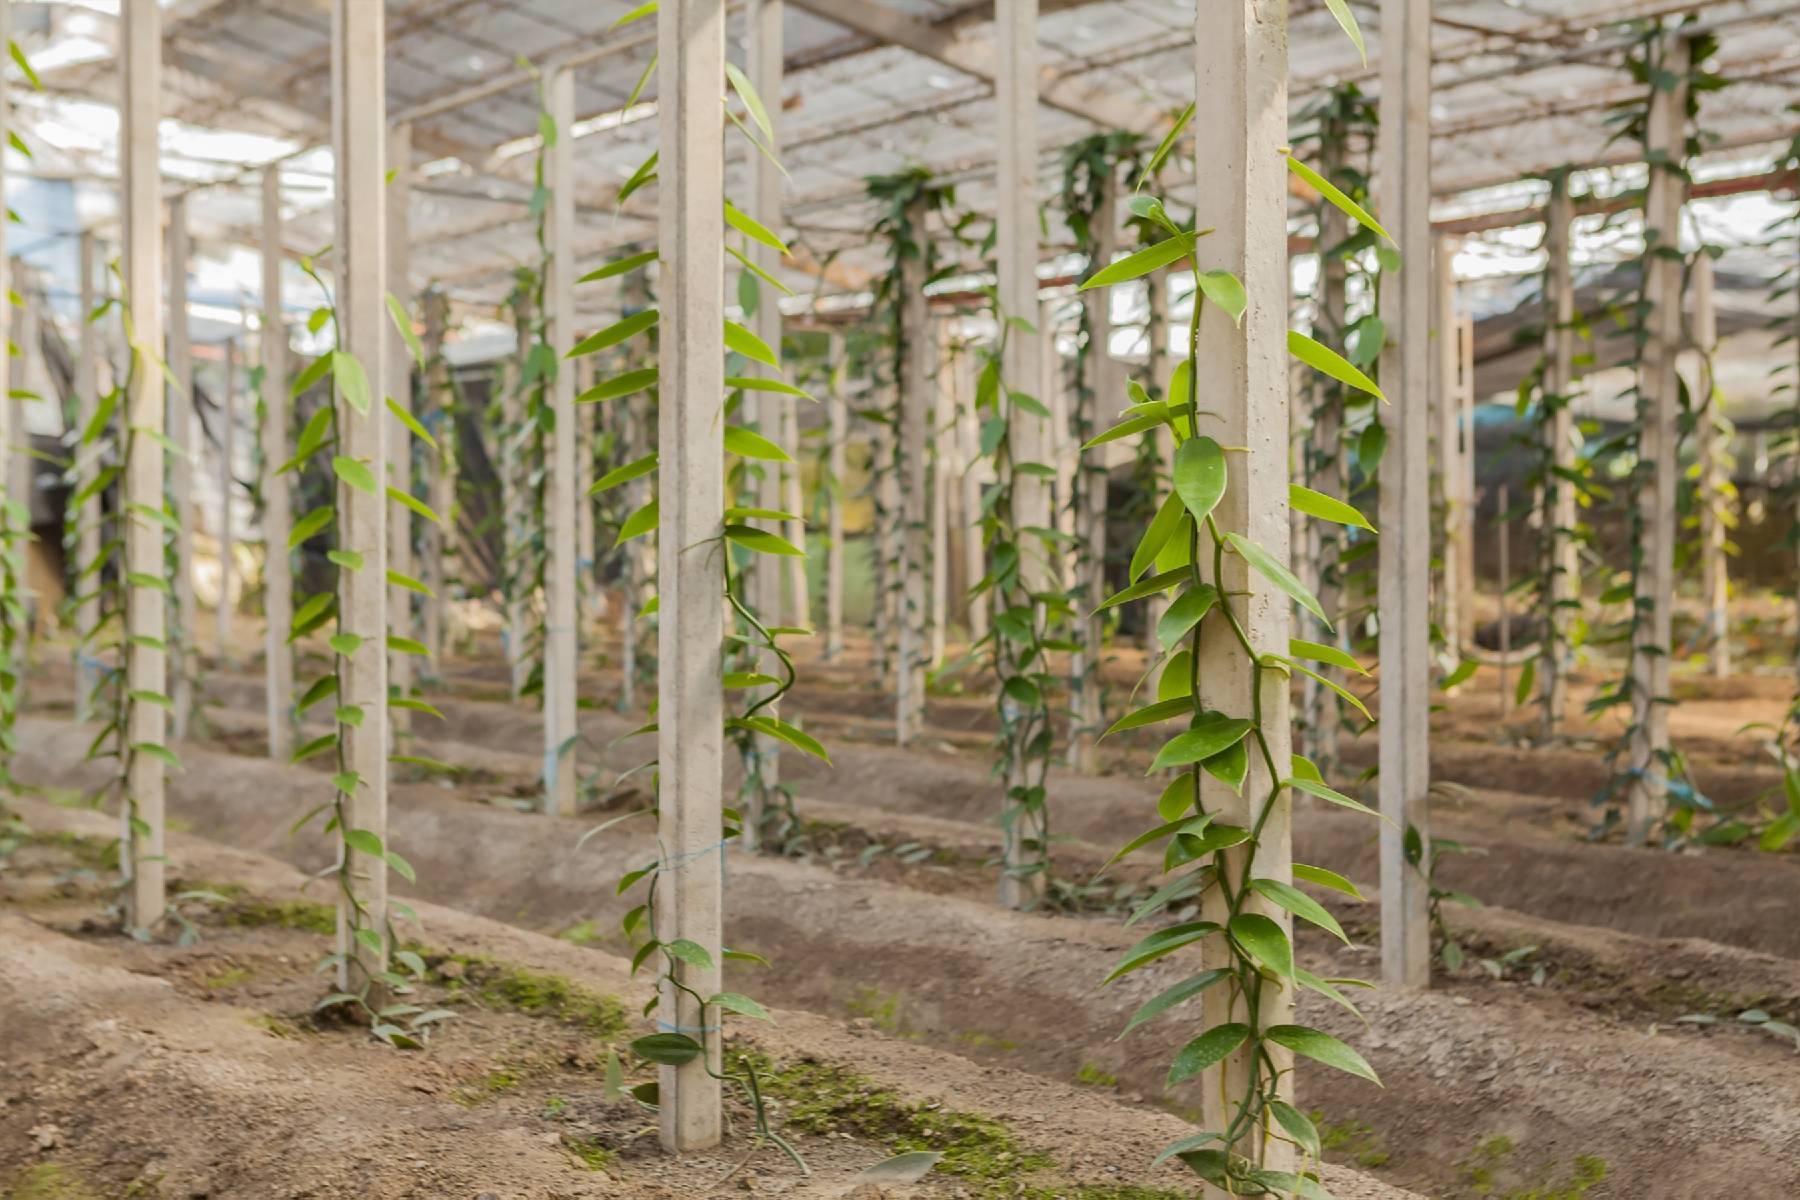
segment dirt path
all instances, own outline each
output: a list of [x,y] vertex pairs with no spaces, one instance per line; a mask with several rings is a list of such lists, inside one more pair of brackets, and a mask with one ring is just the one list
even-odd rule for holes
[[[1479,1195],[1479,1176],[1516,1180],[1519,1187],[1561,1186],[1584,1171],[1605,1170],[1589,1195],[1682,1196],[1752,1193],[1793,1162],[1800,1125],[1800,1079],[1790,1050],[1750,1030],[1648,1026],[1637,1007],[1591,1009],[1580,985],[1584,971],[1603,983],[1608,970],[1667,1011],[1682,997],[1656,996],[1653,972],[1670,968],[1670,957],[1586,954],[1578,932],[1546,940],[1557,986],[1477,985],[1421,995],[1373,993],[1364,1004],[1370,1029],[1341,1011],[1303,1001],[1302,1014],[1363,1048],[1390,1085],[1384,1093],[1324,1071],[1301,1074],[1302,1099],[1325,1112],[1349,1154],[1396,1180],[1445,1196]],[[1162,1056],[1114,1035],[1133,1008],[1179,976],[1153,968],[1103,992],[1093,985],[1132,936],[1111,923],[1023,916],[955,896],[925,896],[912,889],[786,862],[733,858],[730,876],[730,938],[777,960],[764,992],[782,1004],[860,1016],[886,1030],[1058,1080],[1081,1078],[1125,1096],[1180,1107],[1192,1100],[1161,1094]],[[610,929],[623,908],[603,884],[651,853],[647,841],[620,833],[573,850],[579,824],[461,802],[439,786],[396,788],[392,821],[395,840],[420,869],[427,896],[544,930]],[[286,818],[319,783],[304,773],[193,748],[173,809],[220,838],[317,867],[320,848],[284,837]],[[79,731],[32,722],[23,769],[66,785]],[[1722,997],[1744,983],[1790,996],[1797,990],[1788,965],[1723,953],[1744,977],[1731,985],[1695,986]],[[1319,969],[1366,975],[1376,969],[1366,951],[1331,957],[1323,940],[1307,938],[1301,950]],[[1633,1114],[1648,1112],[1661,1121],[1648,1139]],[[1521,936],[1493,914],[1500,940]],[[1800,1190],[1800,1167],[1781,1186]]]
[[[289,866],[178,833],[169,842],[174,876],[234,888],[225,906],[189,904],[203,937],[192,945],[138,944],[96,929],[101,899],[95,881],[49,856],[0,876],[0,942],[9,966],[0,987],[0,1179],[21,1196],[82,1200],[91,1195],[409,1199],[453,1197],[681,1197],[759,1192],[800,1196],[1079,1197],[1085,1200],[1173,1200],[1187,1190],[1179,1168],[1147,1168],[1156,1149],[1188,1131],[1184,1121],[1018,1071],[993,1067],[808,1013],[776,1010],[774,1026],[742,1024],[733,1043],[767,1056],[778,1113],[813,1171],[807,1179],[770,1147],[756,1153],[740,1134],[719,1150],[670,1159],[646,1148],[643,1115],[628,1102],[600,1100],[600,1059],[607,1043],[631,1036],[645,984],[628,978],[624,961],[429,903],[417,905],[434,966],[423,1001],[454,1007],[421,1053],[391,1052],[346,1027],[313,1027],[306,1008],[324,989],[309,968],[329,939],[313,931],[302,877]],[[860,1172],[899,1148],[944,1148],[938,1170],[917,1186],[853,1192]],[[103,815],[21,801],[30,827],[95,839],[90,843],[50,840],[50,851],[92,853],[112,831]],[[1326,1168],[1326,1183],[1341,1200],[1409,1200],[1410,1194],[1339,1167]],[[568,998],[554,1013],[515,997],[525,984]],[[513,983],[492,999],[484,979]]]

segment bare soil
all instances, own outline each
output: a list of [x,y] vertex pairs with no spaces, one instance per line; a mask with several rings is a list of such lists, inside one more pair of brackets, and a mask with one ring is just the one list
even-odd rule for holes
[[[1301,1102],[1321,1114],[1334,1163],[1440,1198],[1800,1196],[1800,1048],[1738,1015],[1800,1018],[1800,857],[1725,847],[1673,854],[1588,841],[1609,726],[1578,724],[1540,748],[1530,714],[1503,716],[1493,668],[1486,668],[1434,718],[1433,780],[1453,784],[1434,811],[1434,829],[1479,849],[1446,865],[1446,882],[1482,898],[1486,907],[1448,914],[1468,961],[1428,993],[1360,992],[1366,1023],[1308,994],[1300,1015],[1359,1046],[1382,1075],[1385,1089],[1302,1068]],[[806,684],[785,707],[832,745],[833,766],[784,755],[808,836],[787,859],[731,858],[727,939],[776,961],[748,990],[781,1007],[781,1037],[803,1020],[860,1054],[879,1044],[907,1089],[953,1079],[1015,1079],[1100,1108],[1068,1118],[1069,1170],[1128,1128],[1146,1149],[1106,1159],[1102,1180],[1141,1179],[1163,1121],[1176,1137],[1196,1098],[1161,1083],[1182,1019],[1116,1040],[1128,1014],[1179,975],[1152,968],[1103,991],[1094,985],[1136,933],[1119,920],[1154,875],[1129,862],[1091,886],[1072,886],[1059,913],[1021,916],[994,908],[997,796],[986,766],[992,707],[976,696],[933,696],[921,744],[894,749],[889,701],[873,684],[865,647],[843,661],[804,665]],[[642,718],[611,711],[612,671],[582,688],[604,706],[582,714],[583,760],[596,766],[592,815],[565,821],[530,814],[543,734],[535,712],[505,700],[505,672],[489,660],[454,664],[432,694],[448,719],[415,718],[414,748],[459,770],[394,789],[393,839],[421,871],[420,895],[458,911],[422,909],[437,941],[469,912],[560,938],[544,961],[622,975],[613,878],[654,854],[647,830],[627,821],[577,849],[580,834],[601,818],[641,807],[642,796],[604,786],[652,748],[616,741]],[[210,680],[213,748],[189,745],[170,811],[212,839],[318,869],[325,847],[285,831],[321,788],[316,772],[261,762],[260,679],[220,675]],[[1754,806],[1779,779],[1739,726],[1780,715],[1787,679],[1682,680],[1671,724],[1703,787],[1726,807]],[[1084,885],[1114,847],[1150,823],[1160,782],[1141,778],[1150,737],[1108,748],[1099,777],[1055,772],[1050,791],[1060,877]],[[1334,808],[1297,812],[1295,857],[1343,871],[1376,897],[1374,833],[1367,820]],[[1319,892],[1344,923],[1354,945],[1303,932],[1301,957],[1323,975],[1375,976],[1378,909]],[[94,776],[75,766],[87,737],[57,722],[32,720],[19,773],[30,782],[67,790]],[[606,1195],[698,1194],[649,1157],[643,1174],[614,1167]],[[1107,667],[1119,707],[1142,665],[1127,650]],[[54,669],[33,682],[39,711],[55,711],[67,688]],[[84,953],[163,954],[90,934],[77,936]],[[506,1031],[470,1020],[470,1053],[508,1044]],[[436,1191],[219,1192],[213,1194],[456,1195],[460,1181]],[[190,839],[177,839],[182,852],[284,869]],[[386,1055],[399,1063],[452,1058],[450,1021],[423,1056]],[[1328,1180],[1338,1196],[1382,1194],[1352,1175]],[[838,1181],[884,1150],[858,1142]],[[26,804],[35,824],[90,817]],[[344,1039],[355,1062],[369,1051],[346,1030],[306,1035]],[[1020,1119],[1038,1111],[999,1103],[975,1110]],[[1099,1196],[1062,1180],[1041,1194]],[[241,931],[226,926],[200,944],[225,946]],[[782,1177],[772,1161],[759,1184],[773,1190]],[[1347,771],[1374,748],[1351,743]],[[602,1127],[591,1106],[577,1119]]]

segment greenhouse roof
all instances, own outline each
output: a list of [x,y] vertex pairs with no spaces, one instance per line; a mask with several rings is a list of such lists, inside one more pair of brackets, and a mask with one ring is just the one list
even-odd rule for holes
[[[388,115],[412,120],[416,163],[410,263],[415,284],[442,283],[460,300],[489,304],[504,294],[515,266],[537,256],[529,209],[538,127],[536,67],[577,60],[577,160],[584,179],[582,261],[651,236],[655,198],[638,193],[617,209],[616,192],[651,150],[656,134],[653,80],[638,104],[627,104],[648,63],[655,29],[647,21],[612,30],[630,0],[389,0]],[[1630,166],[1638,148],[1611,140],[1605,109],[1643,94],[1622,65],[1635,20],[1690,14],[1720,41],[1713,67],[1730,85],[1705,96],[1699,120],[1715,175],[1765,170],[1773,148],[1791,138],[1800,83],[1800,5],[1779,0],[1440,0],[1434,7],[1434,186],[1447,217],[1518,208],[1535,194],[1518,181],[1565,164]],[[996,113],[981,65],[990,60],[991,4],[961,0],[787,0],[782,160],[791,178],[785,215],[802,263],[789,282],[808,292],[827,261],[828,290],[858,290],[881,265],[881,250],[866,245],[875,214],[863,178],[916,166],[960,183],[965,206],[988,212]],[[312,250],[330,241],[328,6],[320,0],[167,0],[164,149],[169,191],[188,190],[197,237],[256,242],[255,171],[282,162],[291,250]],[[1192,0],[1041,0],[1043,191],[1053,190],[1060,147],[1122,119],[1155,138],[1193,94]],[[117,173],[111,134],[117,0],[48,0],[18,7],[15,25],[47,88],[17,102],[26,131],[36,130],[38,172],[108,184]],[[1320,0],[1293,0],[1290,95],[1297,115],[1326,87],[1350,81],[1375,92],[1383,37],[1376,3],[1353,2],[1369,41],[1366,66]],[[729,189],[740,189],[749,146],[736,138]],[[1194,202],[1184,170],[1175,198]],[[1051,243],[1067,239],[1052,216]]]

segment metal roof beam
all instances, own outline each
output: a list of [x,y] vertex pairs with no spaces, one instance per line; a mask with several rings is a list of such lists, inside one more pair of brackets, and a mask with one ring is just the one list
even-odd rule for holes
[[[965,39],[876,2],[846,5],[839,0],[793,0],[795,6],[869,37],[901,47],[991,84],[994,80],[995,48],[988,43]],[[1044,69],[1040,94],[1041,102],[1104,127],[1148,134],[1166,125],[1170,116],[1161,110],[1094,89],[1078,81]]]

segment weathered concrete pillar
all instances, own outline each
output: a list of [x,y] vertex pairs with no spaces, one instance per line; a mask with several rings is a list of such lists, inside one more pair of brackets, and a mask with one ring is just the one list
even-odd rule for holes
[[551,444],[547,447],[546,528],[546,621],[543,668],[545,741],[543,774],[545,811],[555,814],[574,814],[578,801],[577,722],[577,673],[580,661],[577,567],[577,505],[588,503],[576,490],[578,432],[576,426],[574,363],[561,357],[575,345],[575,215],[577,186],[573,159],[574,79],[571,70],[559,67],[547,81],[549,111],[558,136],[548,150],[548,177],[551,194],[548,211],[549,272],[546,281],[547,339],[556,360],[550,382]]
[[449,299],[445,292],[435,288],[426,294],[423,305],[424,329],[422,344],[427,364],[423,386],[424,412],[421,418],[437,442],[437,453],[425,456],[426,503],[440,519],[440,523],[424,522],[421,528],[419,577],[431,592],[422,598],[422,640],[429,653],[429,670],[442,674],[447,635],[449,558],[456,543],[453,521],[458,451],[455,401],[444,346],[449,317]]
[[[895,679],[896,743],[904,746],[922,730],[924,720],[928,561],[928,523],[930,518],[926,448],[935,366],[935,350],[925,292],[927,265],[922,252],[902,257],[900,264],[898,378],[896,382],[899,415],[897,481],[900,504],[901,552],[900,556],[898,658]],[[923,232],[929,216],[928,203],[922,195],[913,201],[904,223]]]
[[[384,299],[388,265],[386,238],[385,4],[378,0],[332,0],[332,115],[335,164],[337,300],[341,348],[360,362],[371,385],[387,381],[386,359],[391,319]],[[361,569],[339,571],[339,630],[361,639],[361,647],[339,660],[340,703],[362,709],[360,724],[338,724],[341,763],[360,780],[344,801],[347,826],[386,840],[389,748],[387,635],[387,448],[389,415],[376,398],[362,412],[339,378],[335,383],[339,453],[362,464],[376,480],[373,495],[340,478],[336,491],[338,545],[361,556]],[[353,991],[387,968],[387,865],[383,857],[345,846],[348,868],[338,906],[339,987]],[[352,935],[355,928],[375,930],[376,946]]]
[[[1105,598],[1109,469],[1104,455],[1082,455],[1080,445],[1104,430],[1126,401],[1123,373],[1110,351],[1112,289],[1098,288],[1083,295],[1087,342],[1081,384],[1077,392],[1072,435],[1074,464],[1072,508],[1078,595],[1076,603],[1078,652],[1071,656],[1070,678],[1072,718],[1069,760],[1076,769],[1090,773],[1098,769],[1098,738],[1104,732],[1102,670],[1104,621],[1095,611]],[[1110,162],[1090,224],[1094,250],[1085,270],[1088,276],[1110,264],[1117,254],[1119,237],[1117,169]]]
[[1729,428],[1716,378],[1718,338],[1713,257],[1703,250],[1694,256],[1692,272],[1693,306],[1692,335],[1699,361],[1695,395],[1700,411],[1698,421],[1699,507],[1702,590],[1706,614],[1708,667],[1713,677],[1724,678],[1731,673],[1729,610],[1729,575],[1726,551],[1730,497],[1729,452],[1723,436]]
[[828,345],[829,382],[824,399],[827,411],[827,471],[829,475],[827,498],[827,548],[825,588],[825,659],[836,660],[843,652],[844,531],[844,483],[849,416],[846,389],[843,334],[832,332]]
[[[215,614],[219,664],[223,667],[232,664],[233,614],[231,590],[235,570],[234,532],[231,520],[231,506],[235,483],[234,475],[236,408],[235,400],[238,382],[239,338],[234,336],[226,341],[223,384],[219,400],[220,422],[220,452],[219,467],[220,513],[217,533],[219,566],[219,597]],[[243,330],[248,331],[247,313],[243,322]]]
[[[1427,0],[1381,0],[1383,51],[1378,175],[1384,224],[1398,234],[1403,267],[1381,290],[1381,313],[1389,334],[1381,359],[1381,385],[1393,404],[1381,413],[1390,433],[1380,473],[1379,654],[1381,677],[1379,717],[1380,807],[1386,821],[1379,827],[1383,980],[1393,985],[1428,987],[1430,967],[1429,885],[1405,859],[1404,842],[1409,826],[1429,845],[1430,582],[1431,500],[1428,467],[1428,434],[1432,317],[1432,236],[1430,226],[1430,6]],[[1455,336],[1453,326],[1436,329],[1440,349]],[[1454,441],[1440,433],[1440,452],[1448,461]],[[1449,409],[1451,394],[1445,380],[1439,400]]]
[[1669,88],[1652,91],[1646,144],[1651,163],[1645,214],[1644,290],[1647,312],[1639,380],[1638,464],[1635,499],[1640,532],[1630,664],[1631,726],[1627,749],[1627,837],[1634,843],[1646,840],[1662,822],[1667,806],[1668,709],[1679,472],[1679,385],[1676,368],[1682,330],[1682,262],[1678,255],[1680,217],[1685,198],[1685,180],[1679,169],[1685,155],[1687,77],[1690,52],[1689,42],[1675,37],[1666,42],[1660,73],[1671,80]]
[[711,997],[720,987],[722,908],[722,587],[723,428],[718,416],[723,384],[723,106],[726,0],[662,0],[658,16],[660,157],[659,234],[663,266],[660,291],[659,632],[659,839],[664,857],[657,896],[656,937],[665,944],[685,938],[708,954],[707,964],[671,963],[657,1012],[659,1026],[703,1041],[708,1052],[685,1064],[661,1068],[659,1108],[662,1144],[671,1151],[715,1146],[721,1138],[720,1037],[704,1029],[704,1011],[692,996]]
[[261,234],[262,322],[259,345],[263,374],[261,385],[263,404],[261,431],[264,562],[263,582],[265,673],[265,709],[269,757],[285,761],[294,752],[294,656],[288,641],[293,611],[292,563],[288,545],[291,527],[291,475],[277,473],[290,455],[290,422],[292,403],[289,393],[287,331],[282,314],[280,180],[277,167],[264,170],[261,188],[262,222]]
[[[996,101],[998,110],[997,209],[997,289],[1002,318],[1038,321],[1037,112],[1040,81],[1037,36],[1038,0],[996,0]],[[1005,825],[1000,902],[1011,909],[1035,907],[1046,884],[1046,872],[1018,873],[1040,854],[1028,844],[1039,839],[1039,832],[1020,819]],[[1040,339],[1014,327],[1005,337],[1001,374],[1006,388],[1038,398],[1044,394]],[[1021,472],[1011,481],[1014,525],[1018,529],[1049,527],[1051,522],[1048,486],[1039,476]],[[1011,408],[1013,425],[1009,436],[1015,461],[1045,463],[1048,449],[1048,423],[1015,404]],[[1020,538],[1021,575],[1028,590],[1039,591],[1049,586],[1054,573],[1043,548],[1034,535]],[[1004,780],[1008,790],[1021,780]]]
[[1466,610],[1463,603],[1467,588],[1464,548],[1472,528],[1472,513],[1464,498],[1461,441],[1461,349],[1454,263],[1459,239],[1441,235],[1432,245],[1435,274],[1435,342],[1438,360],[1430,388],[1435,426],[1435,471],[1442,507],[1443,542],[1437,602],[1439,623],[1447,653],[1455,660],[1464,653]]
[[[1196,95],[1207,118],[1194,124],[1199,186],[1214,200],[1205,219],[1217,232],[1198,241],[1195,266],[1229,271],[1243,283],[1249,303],[1240,329],[1215,310],[1201,325],[1191,382],[1196,400],[1219,416],[1213,435],[1221,445],[1245,449],[1229,455],[1228,485],[1214,512],[1219,526],[1259,545],[1280,565],[1289,562],[1288,447],[1289,386],[1285,342],[1288,322],[1287,167],[1277,148],[1285,143],[1288,116],[1286,6],[1255,0],[1214,0],[1196,7]],[[1196,667],[1199,706],[1235,715],[1257,714],[1269,753],[1283,771],[1290,760],[1289,690],[1283,674],[1257,670],[1227,624],[1202,623]],[[1247,865],[1241,848],[1227,853],[1228,869],[1280,881],[1291,881],[1291,791],[1267,799],[1278,783],[1254,751],[1241,794],[1205,772],[1200,775],[1200,805],[1223,821],[1251,827],[1269,803]],[[1291,600],[1237,554],[1226,554],[1218,585],[1231,593],[1245,636],[1258,656],[1284,653],[1289,639]],[[1245,1050],[1237,1050],[1201,1076],[1202,1128],[1224,1131],[1238,1114],[1253,1063]],[[1209,989],[1202,999],[1205,1026],[1248,1020],[1261,1029],[1289,1021],[1293,1010],[1293,987],[1263,987],[1255,1014],[1235,989]],[[1290,1171],[1294,1160],[1287,1143],[1252,1133],[1240,1145],[1267,1170]],[[1269,902],[1250,900],[1245,904],[1292,933],[1289,914]],[[1224,922],[1226,906],[1219,889],[1207,889],[1202,918]],[[1229,953],[1218,938],[1202,942],[1207,966],[1225,966]],[[1260,1047],[1275,1072],[1291,1067],[1287,1052],[1267,1041]],[[1291,1073],[1281,1075],[1280,1094],[1291,1098]],[[1202,534],[1199,553],[1209,555],[1213,542]],[[1208,1185],[1203,1195],[1224,1195]]]
[[[193,371],[189,324],[188,283],[190,248],[185,199],[178,195],[168,204],[168,292],[166,434],[173,448],[169,460],[169,486],[178,528],[174,534],[174,577],[171,582],[174,611],[168,638],[172,674],[170,732],[177,741],[187,738],[196,704],[194,678],[199,666],[198,627],[193,577],[194,484],[193,467],[196,454]],[[167,566],[158,566],[157,578],[167,577]],[[154,372],[154,364],[142,364]],[[156,503],[162,505],[160,491]]]
[[[412,297],[409,275],[412,168],[412,126],[401,122],[389,130],[386,151],[390,175],[385,188],[386,226],[385,291],[401,303],[410,320]],[[413,364],[409,347],[396,326],[388,330],[385,365],[384,396],[410,415],[413,409],[412,382]],[[411,433],[399,416],[383,411],[380,418],[386,423],[386,450],[390,485],[409,495],[413,493],[413,450]],[[396,504],[386,513],[388,570],[411,578],[418,572],[413,562],[413,513]],[[405,639],[418,640],[411,589],[391,584],[387,596],[389,632]],[[394,650],[388,657],[389,686],[395,696],[408,697],[413,691],[414,655]],[[397,707],[390,712],[390,727],[395,737],[404,740],[411,728],[410,711]]]
[[[122,517],[125,571],[165,579],[164,525],[142,513],[164,509],[164,450],[142,432],[163,433],[168,409],[164,379],[154,360],[163,344],[163,292],[161,180],[158,141],[162,49],[160,7],[152,0],[128,0],[121,12],[121,113],[122,205],[125,234],[124,284],[135,340],[129,393],[121,423],[129,447],[122,494],[127,504],[138,508]],[[128,930],[148,931],[160,922],[165,911],[164,808],[164,763],[153,753],[132,753],[127,758],[120,861],[126,878],[125,921]],[[134,692],[165,696],[167,623],[163,591],[152,586],[128,588],[125,657],[126,687]],[[164,744],[166,710],[157,703],[131,704],[126,745]],[[177,325],[186,315],[171,296],[171,315]]]
[[1580,573],[1575,536],[1577,509],[1575,488],[1564,475],[1575,467],[1574,389],[1574,295],[1571,253],[1573,212],[1566,171],[1554,176],[1547,215],[1546,331],[1550,343],[1544,385],[1545,401],[1553,407],[1544,426],[1550,470],[1545,483],[1541,516],[1546,546],[1544,560],[1547,600],[1546,631],[1538,667],[1542,715],[1540,740],[1552,740],[1567,712],[1568,676],[1573,666],[1571,627],[1579,605]]
[[[105,518],[103,496],[96,494],[75,513],[75,560],[69,573],[78,579],[75,618],[77,640],[74,650],[76,687],[75,714],[77,721],[92,721],[97,711],[97,696],[103,665],[94,655],[95,647],[83,645],[100,623],[99,582],[97,577],[80,578],[83,572],[99,558],[102,542],[102,528]],[[82,231],[79,248],[79,327],[74,379],[77,407],[76,436],[87,429],[98,410],[99,388],[97,365],[100,352],[96,328],[87,318],[97,305],[94,281],[97,254],[95,237],[91,230]],[[99,475],[99,461],[106,444],[104,436],[91,447],[75,443],[70,449],[74,464],[73,485],[78,494],[86,490]],[[10,390],[10,381],[0,375],[0,395]],[[0,348],[0,363],[7,351]],[[0,290],[8,285],[0,277]],[[0,242],[0,258],[5,256]]]

